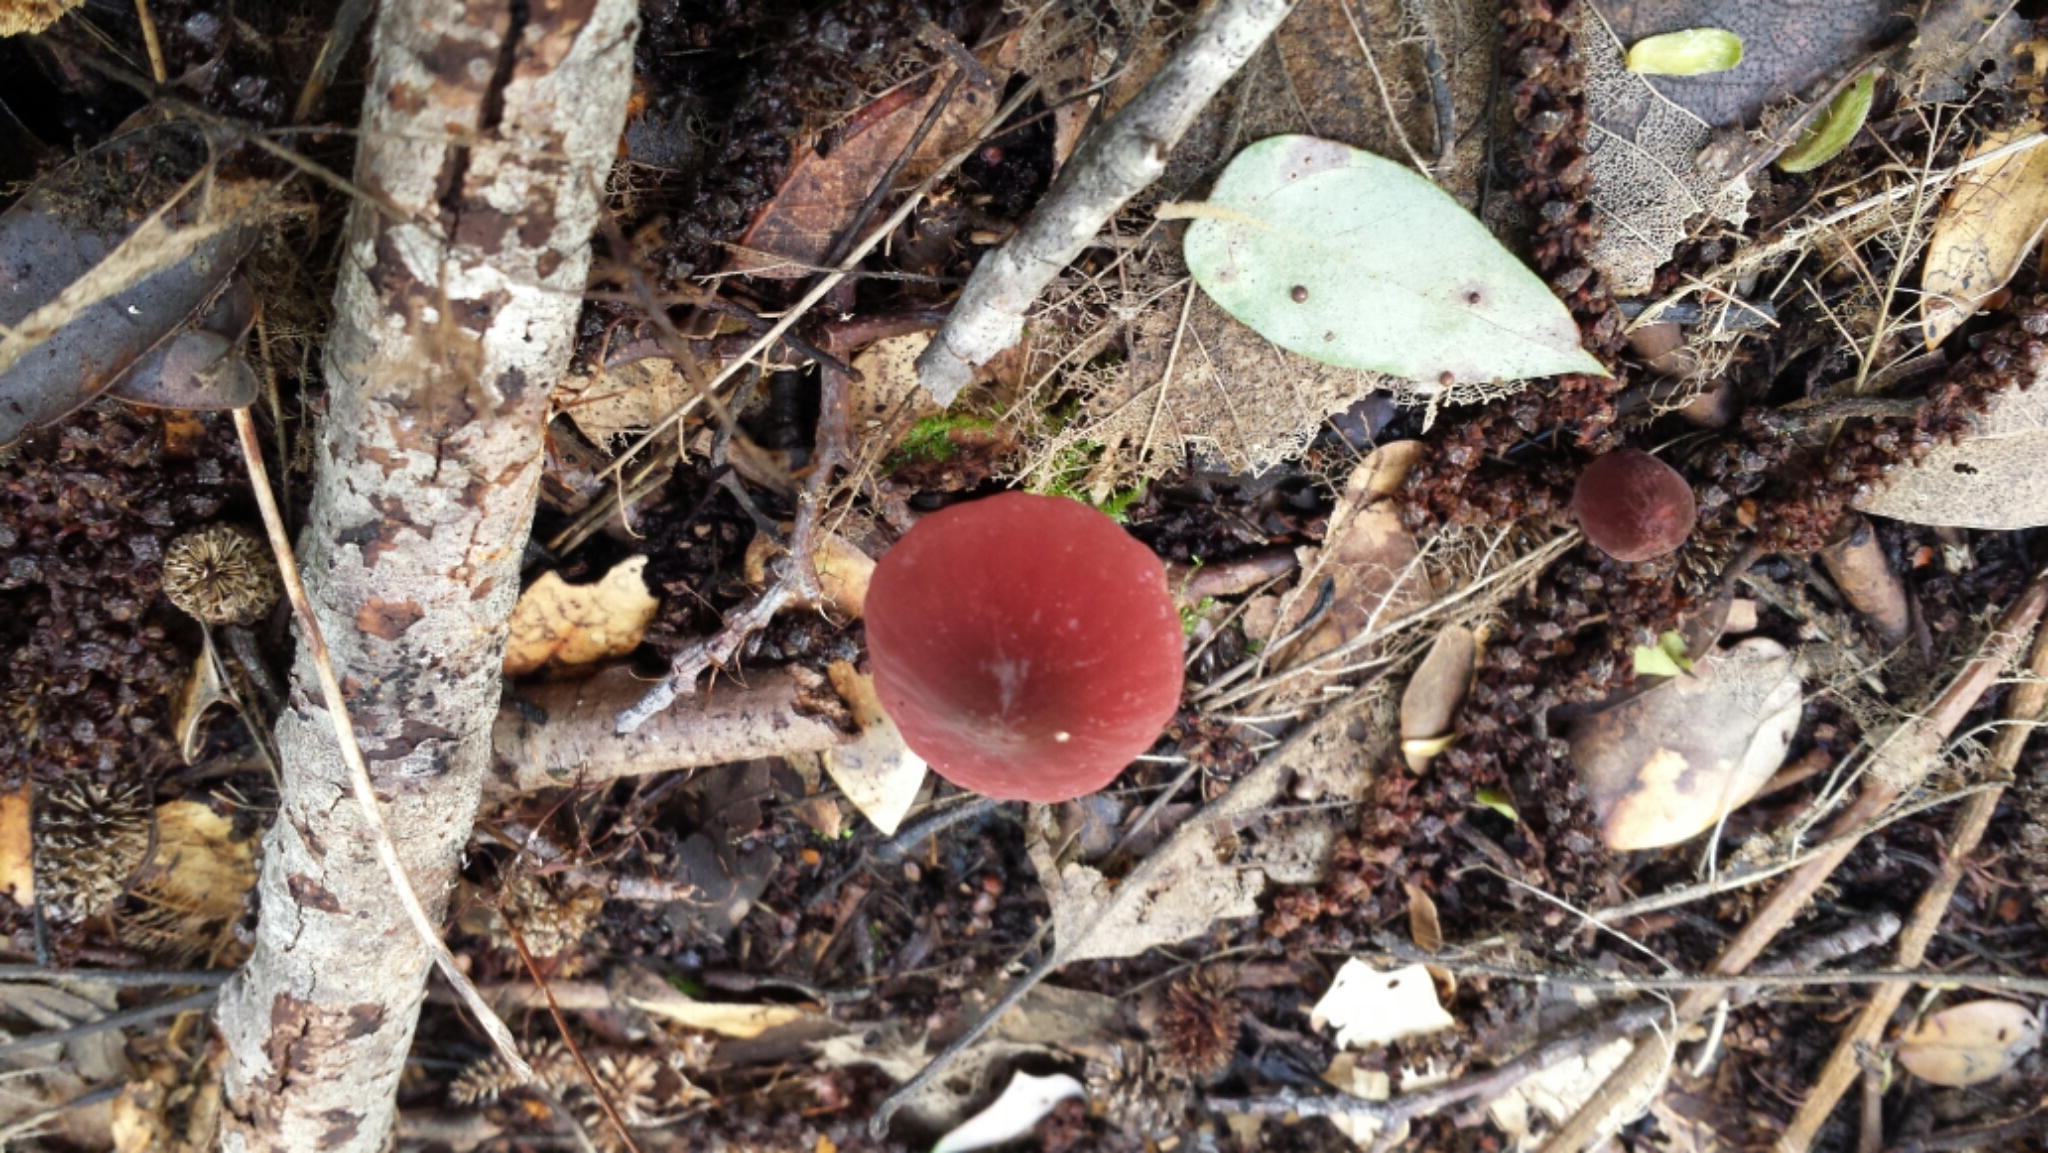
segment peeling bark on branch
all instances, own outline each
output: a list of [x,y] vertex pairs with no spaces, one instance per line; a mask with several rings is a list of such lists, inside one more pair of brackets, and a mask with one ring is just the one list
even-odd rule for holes
[[[631,0],[387,0],[379,13],[355,179],[413,223],[357,205],[351,215],[325,364],[330,406],[316,458],[313,505],[300,549],[312,606],[331,647],[400,858],[430,912],[442,914],[475,813],[499,701],[502,652],[540,473],[542,424],[550,389],[568,364],[599,206],[596,197],[622,127],[635,27]],[[390,1143],[394,1095],[422,998],[429,957],[400,911],[371,849],[303,646],[291,706],[277,726],[285,778],[278,821],[266,838],[257,949],[224,993],[217,1018],[227,1043],[225,1150],[380,1150]]]
[[824,710],[845,710],[823,678],[807,670],[775,671],[751,676],[747,685],[724,681],[678,706],[664,710],[628,734],[615,731],[614,716],[642,697],[647,684],[622,667],[580,682],[539,685],[519,690],[499,712],[494,741],[495,761],[485,790],[493,800],[551,787],[600,785],[619,778],[831,749],[853,738],[824,717]]
[[920,383],[941,405],[948,405],[971,380],[975,369],[1019,341],[1025,315],[1041,291],[1075,258],[1125,202],[1164,173],[1170,153],[1216,93],[1245,63],[1290,12],[1295,0],[1220,0],[1195,22],[1184,43],[1132,101],[1089,135],[1015,236],[980,261],[946,323],[917,361]]

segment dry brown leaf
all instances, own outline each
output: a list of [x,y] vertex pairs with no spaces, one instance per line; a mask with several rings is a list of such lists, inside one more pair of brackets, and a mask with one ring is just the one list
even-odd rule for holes
[[[1611,290],[1618,296],[1643,294],[1651,288],[1657,268],[1670,259],[1673,248],[1690,234],[1689,223],[1704,217],[1742,225],[1751,188],[1745,179],[1726,185],[1720,173],[1704,171],[1699,158],[1714,136],[1707,121],[1663,95],[1647,78],[1626,70],[1623,42],[1591,4],[1578,6],[1572,25],[1586,69],[1586,103],[1592,123],[1586,147],[1600,236],[1588,253],[1588,261],[1609,278]],[[1718,77],[1690,78],[1690,83],[1714,82]],[[1684,78],[1657,78],[1661,81],[1688,81]],[[1696,20],[1678,27],[1699,26]]]
[[200,725],[207,712],[216,704],[226,704],[239,709],[239,705],[222,675],[218,655],[212,644],[211,633],[203,633],[202,649],[180,687],[174,706],[174,727],[183,759],[187,765],[192,765],[201,751],[203,735]]
[[1407,756],[1412,771],[1421,772],[1436,753],[1440,752],[1472,680],[1478,654],[1477,633],[1462,625],[1449,625],[1441,631],[1405,689],[1400,702],[1400,732],[1405,743],[1417,743],[1417,751]]
[[556,405],[593,443],[602,446],[620,437],[645,431],[697,393],[674,361],[658,356],[593,374],[577,373],[565,377],[557,388]]
[[[856,356],[851,365],[861,376],[849,385],[850,424],[857,434],[871,434],[891,425],[899,410],[907,408],[917,418],[943,411],[918,384],[915,362],[930,342],[931,333],[914,333],[877,340]],[[903,421],[902,427],[909,428],[909,421]],[[884,451],[894,446],[882,446]]]
[[24,789],[0,796],[0,888],[5,888],[21,908],[31,908],[34,902],[33,861],[30,800],[28,790]]
[[1803,696],[1799,664],[1780,644],[1764,638],[1752,638],[1696,661],[1692,671],[1576,723],[1570,734],[1571,754],[1609,847],[1620,850],[1651,848],[1682,842],[1714,826],[1721,816],[1749,801],[1782,763],[1802,712]]
[[1303,582],[1279,629],[1283,635],[1311,613],[1324,577],[1334,581],[1334,596],[1324,620],[1284,656],[1290,664],[1299,664],[1330,651],[1365,632],[1373,624],[1393,621],[1428,604],[1432,593],[1417,561],[1418,547],[1401,521],[1396,502],[1391,497],[1422,447],[1415,441],[1398,441],[1379,447],[1355,468],[1330,517],[1330,532],[1320,551],[1302,550]]
[[658,599],[649,594],[642,576],[648,558],[641,556],[619,562],[595,585],[570,586],[554,572],[544,574],[522,594],[513,613],[504,665],[506,676],[522,676],[546,667],[586,665],[607,658],[627,655],[637,648],[659,605]]
[[637,995],[627,995],[625,1001],[632,1007],[684,1026],[738,1039],[754,1038],[770,1029],[814,1018],[817,1014],[799,1006],[784,1004],[754,1004],[699,1001],[672,989],[642,986]]
[[1959,442],[1939,444],[1915,466],[1894,468],[1880,486],[1853,502],[1860,511],[1910,523],[1946,527],[2010,530],[2048,525],[2048,384],[2037,377],[2028,388],[2007,390],[1995,397],[1972,435]]
[[[1984,300],[2007,284],[2048,227],[2048,149],[2037,148],[2006,157],[1960,178],[1949,193],[1930,236],[1922,278],[1922,312],[1927,346],[1935,347],[1980,308]],[[1971,154],[1977,156],[2040,130],[2038,121],[2028,121],[2010,129],[1990,132]]]
[[1984,1083],[2006,1072],[2041,1043],[2041,1024],[2032,1008],[2005,1000],[1987,999],[1957,1005],[1923,1017],[1901,1036],[1897,1053],[1900,1063],[1917,1077],[1937,1085],[1958,1087]]
[[1405,883],[1404,887],[1409,898],[1408,915],[1411,940],[1418,948],[1428,952],[1435,952],[1443,949],[1444,941],[1437,909],[1433,900],[1426,891],[1412,883]]
[[86,0],[0,0],[0,37],[41,33],[72,9],[81,6]]
[[[821,265],[835,239],[851,225],[864,201],[910,142],[930,108],[959,70],[949,61],[924,76],[882,93],[827,133],[817,147],[802,151],[776,195],[766,204],[741,239],[730,270],[771,277],[802,277]],[[943,159],[966,145],[996,109],[1002,86],[1001,77],[965,77],[897,182],[902,187],[922,179]]]
[[908,748],[895,725],[882,710],[871,675],[860,673],[849,663],[840,659],[829,666],[828,675],[836,691],[848,705],[862,731],[856,740],[820,753],[826,771],[845,796],[885,835],[893,835],[915,800],[925,776],[926,763]]

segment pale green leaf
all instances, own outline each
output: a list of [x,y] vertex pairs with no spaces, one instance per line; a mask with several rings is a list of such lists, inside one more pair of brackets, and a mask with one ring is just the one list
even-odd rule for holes
[[1802,173],[1817,168],[1840,153],[1863,126],[1873,102],[1875,71],[1866,71],[1835,97],[1827,109],[1808,125],[1797,142],[1780,156],[1777,162],[1779,168],[1788,173]]
[[1491,787],[1483,787],[1476,792],[1477,803],[1512,821],[1519,821],[1519,815],[1510,795],[1504,790]]
[[1633,651],[1635,673],[1639,676],[1658,676],[1673,677],[1692,671],[1693,663],[1686,655],[1686,643],[1683,635],[1671,630],[1661,635],[1655,646],[1636,646]]
[[1404,166],[1360,150],[1309,136],[1276,136],[1257,142],[1233,158],[1205,205],[1183,206],[1179,215],[1195,216],[1184,241],[1187,263],[1198,285],[1229,313],[1281,347],[1321,361],[1443,386],[1578,373],[1606,375],[1598,361],[1581,348],[1578,326],[1551,290],[1448,194]]
[[1688,76],[1725,72],[1739,65],[1743,57],[1743,42],[1737,34],[1718,28],[1697,28],[1650,36],[1630,47],[1626,59],[1627,69],[1638,74]]

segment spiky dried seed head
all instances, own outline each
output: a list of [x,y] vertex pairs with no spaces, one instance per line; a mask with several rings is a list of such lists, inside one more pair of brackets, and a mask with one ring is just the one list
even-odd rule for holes
[[[575,947],[595,924],[605,900],[595,890],[579,890],[562,896],[545,879],[521,868],[503,876],[499,897],[500,913],[516,927],[529,952],[536,957],[555,957]],[[515,948],[509,934],[494,932],[494,943],[506,949]]]
[[1242,1008],[1235,995],[1235,979],[1227,970],[1212,968],[1198,971],[1168,989],[1158,1024],[1159,1064],[1168,1072],[1199,1080],[1221,1074],[1233,1057],[1242,1023]]
[[146,792],[139,783],[126,782],[109,785],[72,778],[42,794],[37,803],[33,823],[35,892],[48,920],[74,925],[89,918],[116,900],[148,852],[152,816]]
[[184,534],[173,541],[164,553],[162,584],[165,595],[180,609],[207,624],[249,624],[260,618],[278,602],[281,587],[275,563],[264,540],[233,524],[215,524]]
[[1194,1101],[1187,1079],[1167,1071],[1137,1042],[1123,1042],[1113,1045],[1106,1056],[1088,1061],[1085,1071],[1085,1083],[1089,1099],[1113,1127],[1157,1140],[1182,1129],[1187,1111]]

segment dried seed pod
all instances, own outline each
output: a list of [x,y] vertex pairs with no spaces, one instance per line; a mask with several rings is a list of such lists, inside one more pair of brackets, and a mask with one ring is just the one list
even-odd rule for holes
[[275,564],[265,541],[240,527],[216,523],[176,538],[166,550],[163,565],[163,591],[174,605],[202,622],[215,625],[253,623],[277,604],[281,587]]
[[1160,1047],[1158,1060],[1165,1072],[1203,1080],[1222,1073],[1234,1054],[1242,1022],[1242,1007],[1235,995],[1235,978],[1225,970],[1213,968],[1199,971],[1169,988],[1157,1031]]
[[1135,1042],[1115,1044],[1106,1058],[1088,1061],[1085,1080],[1090,1102],[1101,1110],[1106,1120],[1117,1128],[1155,1139],[1169,1135],[1184,1125],[1186,1112],[1192,1103],[1192,1093],[1186,1080],[1167,1071]]
[[[556,894],[546,881],[525,870],[517,870],[503,877],[500,894],[500,913],[517,928],[529,952],[536,957],[554,957],[574,948],[596,923],[605,898],[593,891],[580,891],[564,897]],[[514,947],[508,934],[494,942],[508,949]]]
[[72,777],[39,797],[33,824],[35,893],[49,921],[74,925],[96,914],[119,897],[130,877],[141,867],[148,852],[153,818],[145,789],[137,783],[104,784]]
[[1597,458],[1579,475],[1572,498],[1572,509],[1590,543],[1617,560],[1631,563],[1662,557],[1678,549],[1690,535],[1697,519],[1696,501],[1690,485],[1675,470],[1650,454],[1636,449],[1620,449]]

